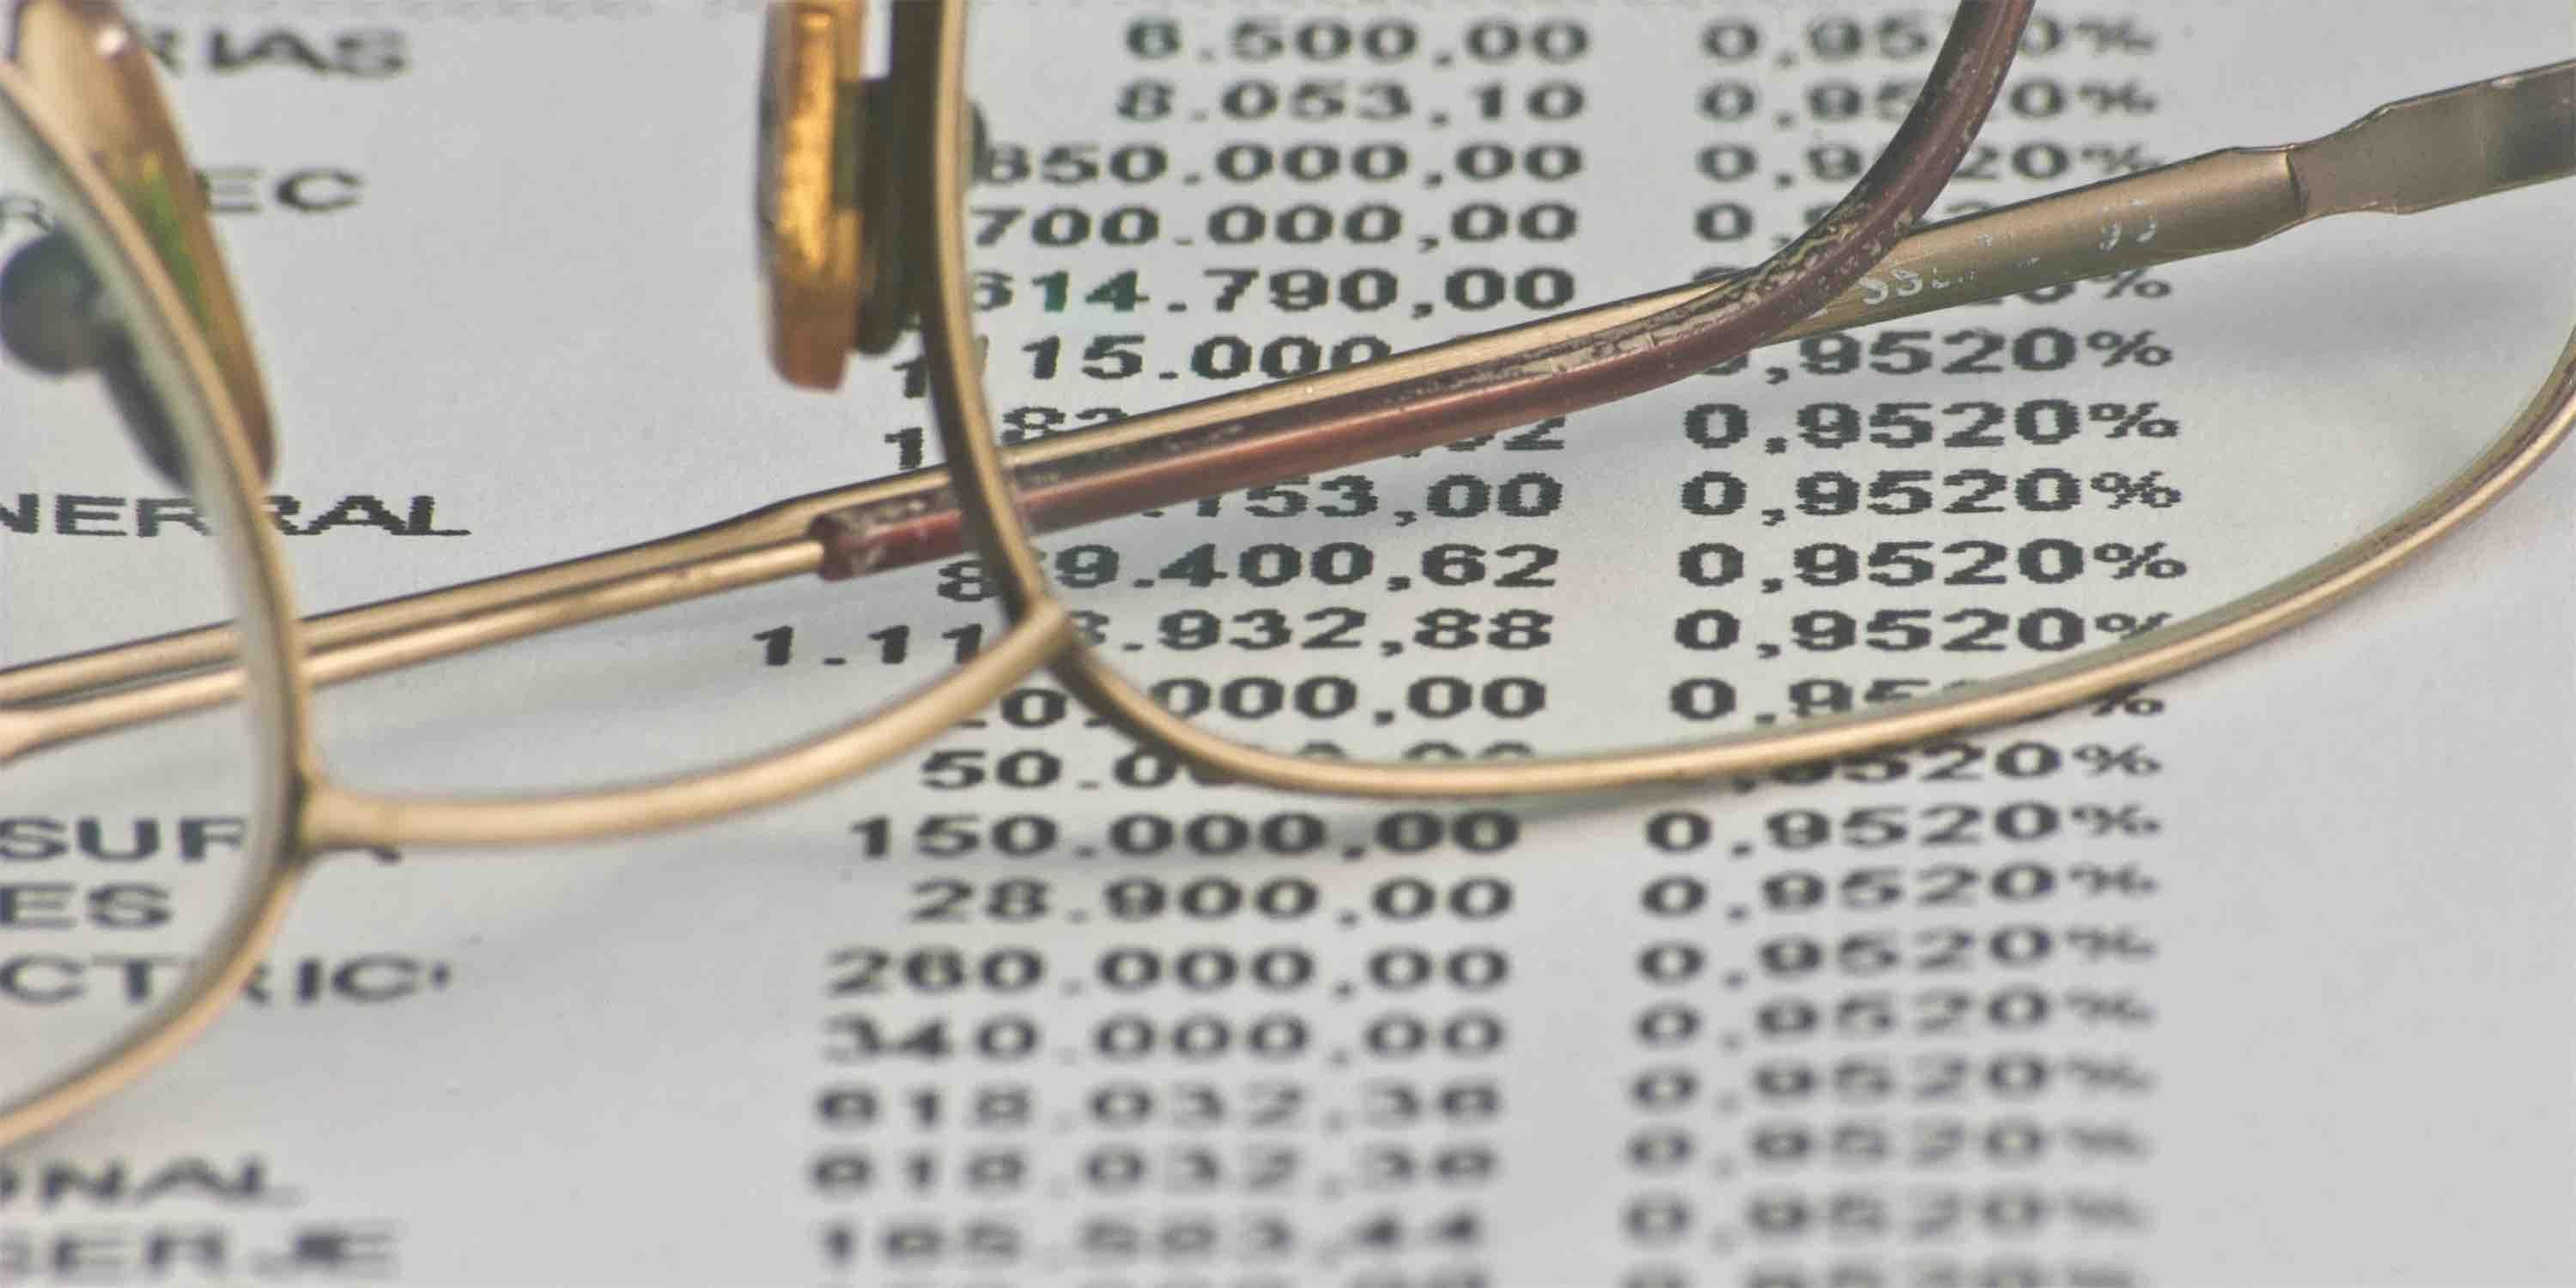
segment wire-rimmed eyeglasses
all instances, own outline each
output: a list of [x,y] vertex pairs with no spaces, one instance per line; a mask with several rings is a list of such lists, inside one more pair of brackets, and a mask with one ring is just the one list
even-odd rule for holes
[[[851,134],[854,29],[840,5],[798,4],[773,17],[770,273],[779,286],[780,369],[807,379],[853,344],[883,342],[907,297],[887,265],[927,265],[928,376],[951,469],[845,490],[672,542],[326,619],[304,635],[308,658],[270,646],[289,632],[276,546],[255,521],[262,396],[201,218],[169,176],[187,173],[133,52],[98,5],[28,4],[20,12],[19,70],[1,83],[54,192],[68,256],[26,258],[14,312],[77,322],[12,348],[104,377],[122,422],[184,477],[244,590],[242,671],[208,670],[230,651],[221,631],[13,669],[0,684],[13,754],[248,695],[262,809],[234,897],[187,931],[212,945],[192,986],[141,1025],[131,1017],[62,1046],[80,1065],[13,1097],[0,1136],[36,1129],[110,1089],[201,1025],[258,954],[305,860],[335,846],[561,839],[657,828],[772,801],[863,771],[937,733],[1043,665],[1121,726],[1215,772],[1286,787],[1382,795],[1556,791],[1723,774],[1848,753],[2051,709],[2243,646],[2333,602],[2471,514],[2531,468],[2566,428],[2566,363],[2503,439],[2392,520],[2255,594],[2108,648],[1964,692],[1681,748],[1562,762],[1361,766],[1230,745],[1121,680],[1029,551],[1019,514],[1046,526],[1081,522],[1524,424],[1724,362],[1766,336],[1809,334],[2250,242],[2318,213],[2430,205],[2567,173],[2571,73],[2564,65],[2403,105],[2350,135],[2289,152],[2219,156],[1895,240],[1955,166],[2000,82],[2026,6],[1970,3],[1887,156],[1835,214],[1761,269],[1267,391],[1190,405],[1002,455],[973,369],[961,169],[973,149],[963,109],[963,19],[953,7],[906,6],[894,36],[905,80],[871,98],[873,127]],[[814,570],[840,576],[963,550],[971,541],[1017,624],[953,674],[883,716],[778,754],[669,783],[537,800],[413,802],[348,791],[322,777],[304,732],[304,688],[652,604]],[[915,205],[862,207],[855,197],[880,172]],[[2464,164],[2386,168],[2388,150]],[[2106,237],[2105,205],[2137,214]],[[1814,506],[1842,504],[1819,483]]]

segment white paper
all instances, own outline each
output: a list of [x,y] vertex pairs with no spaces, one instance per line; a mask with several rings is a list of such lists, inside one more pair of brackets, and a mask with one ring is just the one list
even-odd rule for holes
[[[671,835],[585,846],[335,860],[302,893],[273,963],[389,961],[390,996],[240,1005],[170,1064],[66,1127],[0,1154],[0,1282],[783,1283],[943,1285],[2037,1285],[2568,1282],[2569,1159],[2571,482],[2562,462],[2385,583],[2306,628],[2134,698],[1907,755],[1905,778],[1566,802],[1387,804],[1115,781],[1124,742],[1078,722],[960,730],[873,775],[791,806]],[[830,398],[786,390],[763,365],[748,203],[758,11],[748,3],[305,2],[143,5],[138,20],[171,31],[169,87],[198,159],[248,211],[221,217],[283,427],[282,494],[434,499],[435,536],[352,527],[287,542],[308,609],[379,599],[657,536],[895,467],[894,429],[928,423],[878,363]],[[1586,303],[1754,258],[1799,208],[1834,197],[1807,150],[1885,133],[1812,121],[1819,86],[1919,79],[1942,14],[1868,5],[993,6],[978,10],[977,95],[1002,142],[1156,142],[1187,164],[1227,143],[1401,141],[1422,174],[1465,137],[1575,145],[1586,171],[1573,182],[1044,186],[978,189],[977,203],[1158,210],[1167,228],[1150,247],[997,245],[991,266],[1086,285],[1140,263],[1159,300],[1206,300],[1216,251],[1173,244],[1217,203],[1388,205],[1435,229],[1469,198],[1579,206],[1582,236],[1405,259],[1408,300],[1473,264],[1578,270]],[[2493,434],[2565,326],[2567,193],[2538,189],[2421,217],[2332,220],[2255,251],[2156,271],[2168,294],[1986,309],[1965,325],[2155,331],[2175,360],[2101,367],[2065,397],[2171,409],[2192,502],[2154,516],[2210,602],[2270,578],[2283,524],[2367,527]],[[919,648],[992,610],[940,597],[927,569],[874,582],[769,587],[325,697],[325,763],[353,785],[407,791],[563,787],[719,761],[888,698],[936,669],[806,665],[897,621]],[[1997,115],[1999,180],[1943,200],[2013,200],[2104,175],[2087,145],[2161,159],[2314,137],[2388,101],[2563,57],[2566,13],[2550,3],[2444,10],[2195,3],[2045,14],[2059,46],[2014,70],[2067,96],[2056,115]],[[1670,487],[1708,462],[1670,428],[1695,399],[1765,397],[1755,376],[1707,378],[1577,423],[1551,469],[1579,502],[1530,525],[1208,524],[1209,539],[1133,519],[1045,545],[1364,541],[1396,567],[1439,539],[1555,541],[1579,570],[1543,592],[1403,600],[1554,612],[1562,646],[1461,655],[1457,673],[1543,678],[1543,720],[1236,730],[1389,754],[1416,737],[1529,738],[1545,751],[1684,736],[1653,696],[1706,665],[1674,647]],[[1161,365],[1215,334],[1378,334],[1407,346],[1532,315],[1088,313],[1077,303],[1055,330],[1079,339],[1132,324]],[[1117,856],[1158,825],[1292,814],[1318,818],[1333,840],[1312,857]],[[1733,197],[1690,169],[1701,144],[1736,141],[1801,174],[1792,193],[1743,190],[1763,234],[1737,247],[1692,238],[1693,207]],[[1346,114],[1382,82],[1411,92],[1402,121],[1228,119],[1227,86],[1331,81]],[[1247,382],[1030,383],[997,313],[996,400],[1142,408]],[[1390,853],[1380,830],[1406,810],[1516,818],[1509,852]],[[936,788],[940,752],[1036,749],[1066,766],[1053,786]],[[1413,56],[1306,58],[1292,42],[1316,18],[1417,31]],[[1765,830],[1790,812],[1906,820],[1905,843],[1784,846]],[[1341,276],[1392,255],[1347,240],[1244,249],[1243,263]],[[1693,105],[1737,77],[1799,120],[1717,124]],[[1466,42],[1583,30],[1581,55],[1477,63]],[[2052,397],[2069,386],[2027,374],[1933,386],[1926,399]],[[2089,550],[2147,523],[2090,492],[2068,531]],[[1151,674],[1288,675],[1278,654],[1219,651]],[[1337,662],[1376,696],[1433,666],[1418,652]],[[2078,584],[2087,613],[2146,611],[2144,576]],[[1127,86],[1163,78],[1184,106],[1159,124],[1117,115]],[[924,854],[924,821],[948,814],[986,843],[960,859]],[[1648,844],[1659,815],[1704,818],[1712,840],[1689,854]],[[1044,854],[1001,857],[995,831],[1016,816],[1054,824]],[[1198,602],[1169,584],[1107,603],[1120,623]],[[2062,827],[2027,845],[1998,834],[2007,807],[2039,803]],[[1533,122],[1526,96],[1553,81],[1582,91],[1579,115]],[[1800,873],[1853,894],[1839,913],[1782,905]],[[1437,454],[1374,472],[1389,497],[1453,469]],[[2062,146],[2062,178],[2012,178],[2016,146]],[[54,536],[0,532],[0,568],[36,566]],[[751,635],[797,625],[797,664],[772,674]],[[1729,63],[1702,42],[1739,19],[1763,52]],[[1290,910],[1197,915],[1170,901],[1223,896]],[[9,460],[0,497],[67,486]],[[1980,842],[1934,846],[1923,833],[1972,812]],[[949,951],[990,978],[944,992]],[[1489,82],[1508,119],[1470,124]],[[862,1019],[887,1049],[846,1056]],[[1884,880],[1909,906],[1860,909]]]

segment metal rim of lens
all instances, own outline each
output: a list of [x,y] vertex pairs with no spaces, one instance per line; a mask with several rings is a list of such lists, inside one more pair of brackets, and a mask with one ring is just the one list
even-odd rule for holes
[[296,842],[305,777],[299,756],[305,727],[300,668],[284,648],[281,624],[292,619],[277,551],[257,503],[258,477],[240,416],[224,388],[217,360],[135,220],[122,208],[104,174],[70,144],[72,133],[48,115],[41,95],[13,68],[0,64],[0,125],[70,200],[62,220],[87,225],[89,245],[103,276],[120,276],[145,313],[133,320],[185,374],[174,395],[195,401],[178,435],[228,575],[240,645],[238,661],[247,674],[256,790],[248,818],[244,896],[180,985],[157,1010],[140,1018],[108,1048],[0,1109],[0,1146],[42,1130],[117,1090],[193,1037],[237,995],[281,922],[304,857]]
[[[288,868],[321,851],[369,846],[541,843],[644,833],[742,812],[816,791],[875,767],[944,731],[1056,656],[1071,633],[1071,620],[1048,605],[1024,615],[967,664],[873,711],[802,741],[722,765],[655,780],[547,795],[441,797],[380,794],[343,788],[326,780],[304,733],[312,672],[300,648],[282,654],[274,645],[294,619],[275,540],[260,522],[244,520],[252,547],[240,557],[256,584],[244,596],[262,610],[244,618],[254,663],[253,698],[284,696],[285,714],[277,726],[292,773],[285,789],[293,810],[281,826]],[[198,396],[219,415],[227,453],[242,437],[239,407],[225,402],[203,335],[184,325],[170,331]],[[105,180],[88,168],[74,172],[82,201],[105,212],[120,267],[130,267],[147,244]],[[259,515],[257,475],[233,470],[219,491],[225,517]],[[185,318],[180,296],[156,266],[140,278],[159,323]],[[527,606],[539,620],[581,620],[583,597],[575,593]],[[422,649],[422,656],[440,656],[482,634],[508,639],[510,631],[489,621]],[[55,122],[41,133],[44,153],[53,158],[78,155],[73,133]],[[746,553],[751,563],[799,563],[806,557],[789,542]],[[15,74],[6,90],[23,112],[41,112],[39,89]],[[0,1119],[0,1134],[15,1130],[14,1119]],[[193,705],[185,698],[159,715]]]
[[[1380,796],[1462,795],[1571,790],[1745,772],[1920,740],[1969,726],[2038,714],[2222,655],[2278,632],[2350,594],[2476,513],[2527,474],[2567,432],[2576,410],[2576,341],[2572,341],[2537,398],[2477,461],[2413,509],[2337,554],[2243,599],[2093,658],[1945,698],[1790,732],[1503,771],[1412,766],[1340,767],[1241,747],[1181,723],[1133,691],[1091,688],[1097,701],[1192,760],[1234,776],[1296,789]],[[258,697],[275,704],[281,744],[298,749],[283,761],[278,796],[280,857],[228,969],[236,983],[275,924],[302,851],[320,842],[391,836],[384,814],[416,803],[349,796],[320,785],[303,759],[301,661],[264,647],[250,657]],[[0,1140],[34,1130],[109,1092],[190,1035],[229,993],[216,986],[195,999],[200,1010],[172,1018],[75,1077],[0,1113]],[[941,432],[963,436],[958,421],[982,418],[980,381],[966,359],[963,254],[953,243],[957,189],[950,188],[939,210],[951,240],[928,259],[937,278],[931,326],[949,352],[932,366],[942,384]],[[958,489],[984,520],[969,525],[989,557],[1002,564],[1027,564],[1029,544],[1015,521],[990,438],[974,441],[974,483]],[[1090,667],[1114,686],[1115,672],[1064,637],[1065,609],[1044,592],[1010,607],[1022,633],[1054,636],[1041,644],[1071,683],[1085,681]],[[258,524],[245,524],[256,550],[242,570],[260,610],[243,619],[255,645],[274,644],[287,609],[274,549]],[[228,507],[249,515],[256,493],[232,443],[223,444],[235,467],[217,496]],[[964,147],[965,122],[945,112],[933,120],[942,137],[923,151],[928,166]],[[183,327],[177,345],[204,396],[223,414],[220,395],[208,395],[206,354]],[[143,279],[163,322],[175,315],[168,282],[147,274]],[[90,171],[66,166],[83,197],[97,203],[104,191]],[[28,114],[25,87],[0,69],[0,93]],[[129,247],[136,231],[111,211],[112,238]],[[962,102],[962,80],[953,68],[942,75],[950,99]],[[315,821],[319,805],[345,806],[337,820]],[[525,802],[476,803],[498,816]],[[29,124],[58,156],[59,135]],[[599,828],[565,828],[560,835],[598,835]],[[640,828],[673,821],[644,818]]]
[[[1817,719],[1793,729],[1751,732],[1625,751],[1492,765],[1330,761],[1283,754],[1231,739],[1173,714],[1127,680],[1110,660],[1078,637],[1052,666],[1057,679],[1129,735],[1217,776],[1288,790],[1384,799],[1549,794],[1695,782],[1847,757],[2055,712],[2226,656],[2299,625],[2383,577],[2491,505],[2535,470],[2576,425],[2576,333],[2572,333],[2549,372],[2513,420],[2477,456],[2414,504],[2341,548],[2247,595],[2086,656],[1863,712]],[[935,383],[956,391],[934,401],[943,437],[990,441],[990,415],[966,307],[969,272],[960,236],[940,235],[924,248],[932,281],[924,320]],[[977,470],[977,487],[995,489],[969,498],[969,531],[988,565],[1004,571],[1005,602],[1012,615],[1069,610],[1039,567],[1009,484]],[[964,97],[962,16],[955,17],[939,65],[949,110],[937,114],[939,136],[927,151],[945,156],[966,145],[959,118]],[[963,220],[962,185],[941,189],[934,169],[924,171],[943,228]]]

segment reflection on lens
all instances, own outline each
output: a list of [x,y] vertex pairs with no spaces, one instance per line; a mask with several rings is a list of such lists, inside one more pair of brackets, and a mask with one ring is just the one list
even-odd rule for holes
[[[2334,553],[2429,493],[2490,443],[2543,371],[2566,325],[2566,195],[2540,188],[2402,220],[2332,220],[2248,251],[1767,348],[1650,395],[1385,461],[1312,473],[1043,539],[1043,563],[1109,658],[1169,710],[1272,750],[1369,760],[1442,760],[1604,752],[1789,726],[2075,660],[2225,604]],[[981,84],[995,140],[975,194],[974,264],[992,400],[1008,440],[1319,371],[1751,264],[1806,227],[1873,159],[1930,61],[1930,38],[1901,50],[1823,51],[1794,14],[1717,17],[1654,7],[1544,15],[1502,4],[1390,14],[1149,14],[1118,30],[985,22],[979,65],[1043,68],[1042,47],[1121,61],[1133,78]],[[2220,146],[2284,141],[2340,124],[2377,104],[2365,96],[2320,119],[2298,102],[2083,115],[2000,108],[1933,216],[1956,216]],[[2041,49],[2016,74],[2083,75],[2095,54]],[[2391,83],[2386,98],[2443,85]]]
[[[218,476],[200,403],[174,376],[181,366],[90,215],[15,116],[0,116],[0,405],[8,408],[8,476],[0,484],[0,668],[234,617],[219,511],[172,479]],[[228,936],[269,873],[272,821],[258,816],[276,750],[246,703],[222,710],[28,753],[0,767],[0,1110],[18,1105],[163,1019]],[[21,729],[64,714],[63,700],[0,687],[0,728]]]

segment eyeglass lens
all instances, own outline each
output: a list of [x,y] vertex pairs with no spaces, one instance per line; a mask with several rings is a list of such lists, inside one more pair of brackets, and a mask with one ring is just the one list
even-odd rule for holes
[[[116,257],[99,217],[85,208],[16,108],[0,109],[0,407],[7,407],[8,478],[0,483],[0,665],[12,665],[231,618],[232,578],[212,513],[187,482],[209,474],[209,427],[132,275]],[[182,993],[269,873],[257,790],[275,746],[241,703],[143,731],[35,753],[0,774],[0,1107],[17,1103],[150,1027]],[[0,700],[0,732],[11,729],[12,705]]]
[[[1328,469],[1041,539],[1042,562],[1102,653],[1168,709],[1270,750],[1390,762],[1588,753],[1781,727],[2070,661],[2216,608],[2329,555],[2420,499],[2491,443],[2553,357],[2567,321],[2565,194],[2542,188],[2404,220],[2329,220],[2248,252],[2087,281],[1764,349],[1641,397],[1380,462]],[[1471,4],[1369,16],[1271,8],[1157,12],[1116,24],[980,23],[976,95],[995,139],[970,197],[975,288],[998,433],[1016,444],[1120,414],[1342,368],[1423,345],[1753,265],[1821,215],[1878,153],[1940,37],[1928,19],[1865,24],[1642,8],[1565,17]],[[2265,81],[2223,101],[2102,78],[2121,56],[2039,24],[1980,138],[1928,217],[1947,219],[2221,147],[2323,135],[2378,104]],[[2237,15],[2209,56],[2248,59],[2299,20],[2267,10]],[[2104,219],[2104,238],[2153,236],[2153,213]]]

